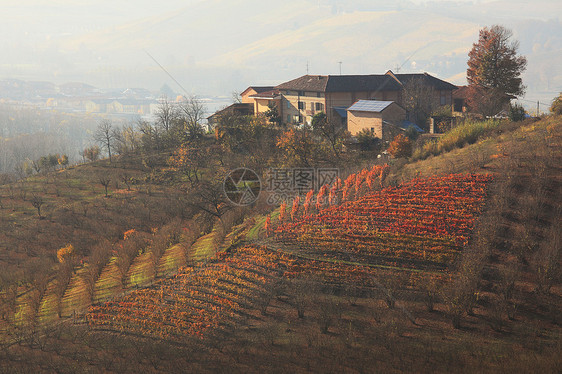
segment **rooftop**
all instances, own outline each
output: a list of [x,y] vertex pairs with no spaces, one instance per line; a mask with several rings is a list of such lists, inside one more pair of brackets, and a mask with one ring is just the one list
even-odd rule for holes
[[380,91],[397,91],[401,90],[403,86],[414,79],[420,79],[437,90],[453,90],[457,88],[455,85],[432,76],[427,73],[395,74],[390,71],[385,74],[371,75],[305,75],[287,82],[280,84],[276,88],[280,90],[292,90],[314,92],[353,92],[361,91],[365,92]]
[[380,113],[390,105],[394,102],[392,101],[366,100],[359,100],[347,109],[348,111],[352,111],[373,112]]

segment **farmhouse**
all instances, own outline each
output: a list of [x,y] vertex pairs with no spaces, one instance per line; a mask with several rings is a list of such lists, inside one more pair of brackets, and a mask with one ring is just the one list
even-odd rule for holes
[[[314,115],[320,112],[326,113],[329,121],[347,128],[351,133],[356,133],[362,128],[373,128],[375,133],[381,132],[382,121],[393,122],[408,119],[408,114],[404,109],[404,102],[410,86],[414,85],[430,88],[433,95],[432,99],[435,106],[453,105],[453,91],[457,89],[455,85],[435,77],[427,73],[403,74],[396,74],[389,70],[385,74],[361,75],[305,75],[275,86],[250,86],[241,93],[241,102],[250,106],[255,116],[265,113],[272,105],[276,106],[283,123],[310,124]],[[360,111],[354,110],[350,112],[348,108],[362,100],[366,100],[395,103],[380,113]],[[365,122],[370,115],[374,119],[377,115],[377,123],[373,122],[369,124]],[[351,112],[352,122],[347,119]],[[402,120],[397,120],[397,115]]]
[[393,101],[365,100],[359,100],[347,109],[347,128],[351,135],[356,135],[363,130],[368,129],[375,137],[385,140],[391,138],[394,131],[391,131],[390,127],[400,127],[406,118],[406,110]]
[[336,121],[344,125],[346,124],[346,109],[359,100],[393,101],[403,106],[405,88],[408,84],[417,83],[431,88],[434,96],[433,100],[435,105],[452,105],[452,93],[456,86],[425,73],[421,74],[395,74],[390,70],[384,75],[307,75],[281,84],[276,87],[281,93],[281,114],[284,121],[288,123],[310,123],[312,116],[321,110],[326,113],[330,121]]

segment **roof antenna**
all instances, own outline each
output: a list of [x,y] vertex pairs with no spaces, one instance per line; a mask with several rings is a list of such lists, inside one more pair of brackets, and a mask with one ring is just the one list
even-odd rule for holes
[[342,61],[338,62],[339,66],[339,75],[342,75],[342,62],[340,62]]
[[309,61],[307,61],[306,66],[306,72],[308,76],[309,73]]

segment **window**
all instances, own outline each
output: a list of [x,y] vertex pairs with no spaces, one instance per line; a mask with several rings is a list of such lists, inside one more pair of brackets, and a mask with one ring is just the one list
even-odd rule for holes
[[290,101],[287,101],[287,109],[290,109],[291,108],[291,104]]
[[305,92],[303,91],[298,91],[298,96],[305,96]]
[[440,95],[440,105],[446,105],[446,94],[445,92],[441,92]]
[[317,96],[318,98],[322,97],[322,96],[321,92],[317,92]]
[[324,104],[322,103],[315,103],[315,109],[318,111],[324,111]]
[[299,101],[298,104],[298,109],[301,110],[305,110],[306,108],[306,103],[304,102]]
[[462,112],[463,110],[463,100],[461,99],[454,99],[454,111],[457,112]]
[[287,123],[291,123],[291,115],[287,115]]

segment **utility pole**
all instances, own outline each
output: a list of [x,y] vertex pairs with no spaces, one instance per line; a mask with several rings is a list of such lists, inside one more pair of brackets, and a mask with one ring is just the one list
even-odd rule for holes
[[342,62],[340,62],[342,61],[338,62],[339,66],[339,74],[342,75]]
[[539,101],[537,101],[537,115],[535,116],[539,117]]

